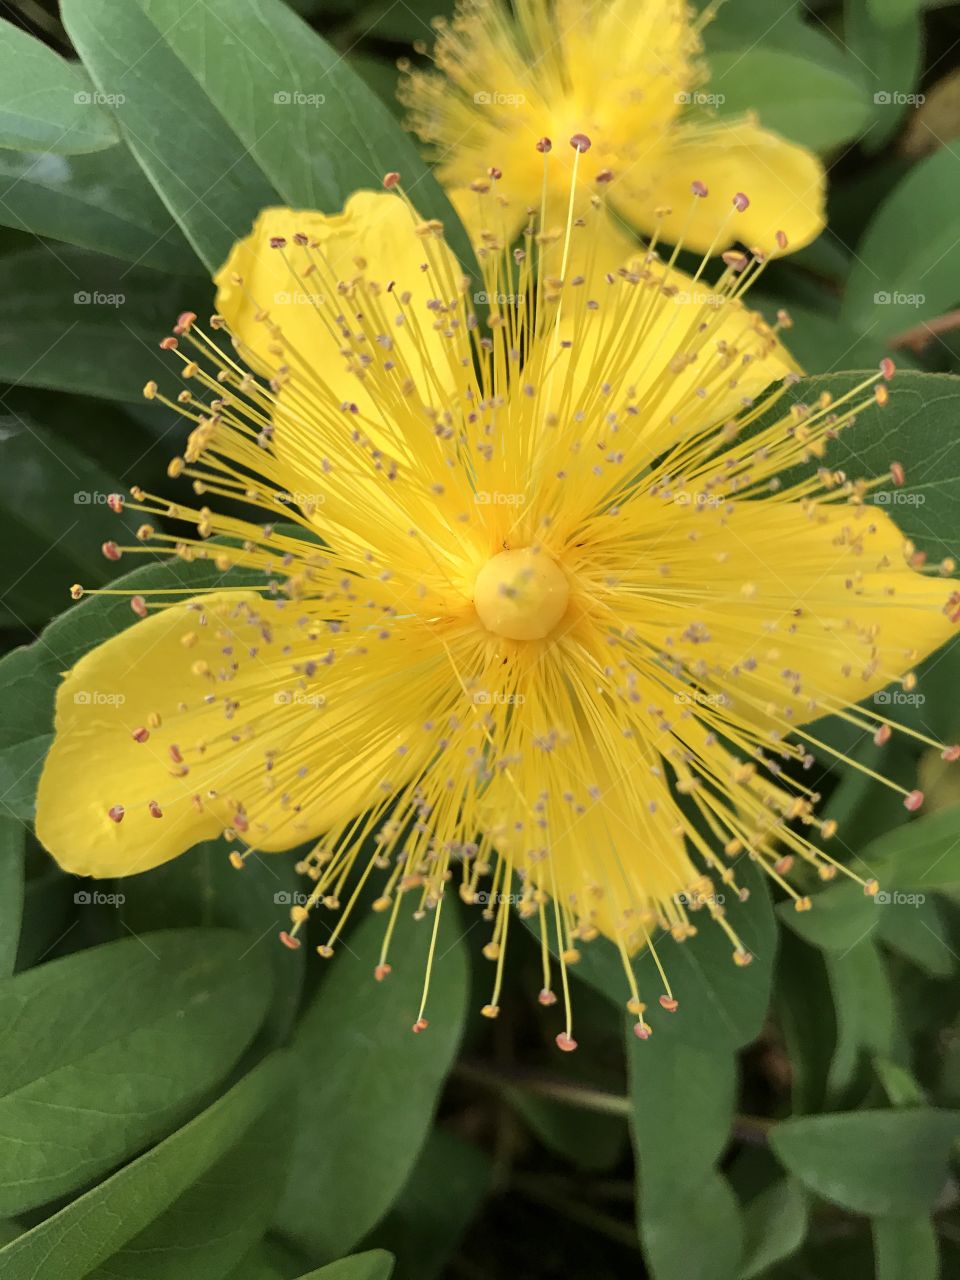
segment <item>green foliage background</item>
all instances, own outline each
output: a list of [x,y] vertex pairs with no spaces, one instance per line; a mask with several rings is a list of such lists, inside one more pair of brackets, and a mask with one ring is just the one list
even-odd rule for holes
[[[816,909],[798,916],[755,879],[735,924],[758,960],[744,972],[730,965],[727,944],[708,929],[669,957],[683,1013],[653,1012],[649,1044],[624,1033],[621,981],[602,943],[589,947],[577,972],[578,1054],[557,1055],[553,1023],[539,1008],[536,940],[515,927],[503,1016],[493,1025],[477,1016],[487,987],[477,918],[447,914],[426,1036],[410,1036],[427,938],[408,921],[390,984],[370,982],[380,927],[360,918],[332,967],[275,946],[297,884],[291,857],[269,858],[236,876],[217,844],[96,894],[56,870],[29,828],[59,674],[97,641],[134,621],[125,602],[86,601],[62,615],[69,583],[104,584],[113,570],[97,549],[118,527],[103,498],[134,483],[169,493],[164,467],[183,432],[174,414],[141,404],[140,387],[162,367],[156,344],[180,309],[210,309],[209,274],[266,203],[336,209],[350,191],[399,168],[424,214],[443,218],[465,262],[470,253],[445,198],[397,121],[394,61],[426,38],[442,0],[7,0],[0,7],[0,610],[4,658],[0,663],[0,1274],[4,1280],[470,1280],[652,1276],[656,1280],[923,1280],[960,1274],[956,1140],[960,1132],[960,787],[933,755],[897,738],[883,756],[887,774],[928,791],[926,815],[915,819],[861,774],[837,772],[825,752],[816,781],[841,829],[843,856],[881,880],[888,901],[876,904],[848,885],[810,886]],[[893,351],[901,368],[888,411],[867,413],[833,460],[870,475],[901,459],[913,498],[891,512],[932,556],[960,552],[960,226],[960,6],[920,0],[728,0],[706,32],[712,92],[822,154],[830,172],[830,226],[812,246],[769,269],[756,305],[792,312],[791,346],[813,376],[794,390],[797,400],[850,385],[850,375]],[[920,701],[891,708],[907,722],[949,742],[960,735],[960,656],[950,648],[924,664]],[[202,583],[208,565],[141,568],[132,581]],[[827,721],[820,736],[872,766],[878,749]],[[275,93],[323,95],[322,107],[276,104]]]

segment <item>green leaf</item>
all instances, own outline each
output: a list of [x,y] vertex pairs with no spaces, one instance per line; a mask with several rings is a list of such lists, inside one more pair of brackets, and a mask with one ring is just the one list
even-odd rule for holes
[[713,1169],[728,1142],[734,1116],[737,1067],[733,1051],[722,1044],[711,1047],[693,1046],[654,1034],[647,1042],[638,1041],[630,1026],[627,1046],[632,1132],[639,1169],[643,1221],[668,1210],[674,1196],[684,1197],[702,1182],[705,1174]]
[[418,925],[402,916],[391,948],[394,971],[382,984],[373,980],[386,921],[375,914],[364,919],[340,948],[315,999],[301,1021],[293,1048],[303,1081],[290,1174],[278,1215],[277,1228],[313,1256],[336,1257],[353,1247],[387,1211],[408,1178],[427,1135],[438,1096],[460,1039],[467,997],[467,962],[457,918],[448,901],[443,911],[428,1004],[429,1029],[418,1036],[410,1033],[420,1002],[431,921]]
[[842,72],[834,66],[821,64],[793,51],[756,43],[746,48],[714,50],[709,56],[709,92],[724,98],[718,105],[719,118],[755,111],[764,126],[814,150],[826,150],[858,135],[869,120],[868,96],[853,59]]
[[278,944],[278,932],[290,926],[290,910],[303,886],[303,879],[295,872],[295,854],[251,854],[240,873],[228,862],[229,845],[222,841],[208,841],[195,846],[187,856],[176,858],[150,871],[117,882],[116,887],[126,895],[120,914],[125,926],[138,933],[166,927],[191,925],[206,929],[217,926],[245,930],[252,945],[265,950],[273,973],[273,989],[264,1030],[274,1044],[285,1042],[293,1026],[300,1001],[307,958],[304,950],[293,952]]
[[[226,931],[180,930],[129,938],[42,965],[0,985],[0,1017],[7,1030],[0,1052],[0,1121],[7,1140],[0,1154],[0,1213],[14,1215],[83,1186],[181,1122],[204,1093],[227,1074],[253,1037],[266,1011],[270,982],[264,953],[251,951],[247,937]],[[81,908],[94,894],[85,887],[74,894]]]
[[[858,416],[856,423],[840,432],[838,438],[830,443],[823,462],[857,479],[888,475],[891,463],[899,460],[905,471],[905,484],[899,489],[893,483],[872,493],[872,503],[887,512],[907,535],[935,561],[958,552],[957,528],[960,515],[960,451],[956,447],[955,423],[960,412],[960,379],[947,375],[900,371],[889,384],[890,401],[884,409],[870,403]],[[837,398],[856,387],[868,375],[852,371],[802,379],[761,417],[759,427],[781,418],[785,403],[812,405],[824,390]],[[785,486],[816,470],[820,462],[795,467],[782,477]]]
[[222,1280],[265,1231],[283,1185],[292,1117],[290,1103],[281,1091],[271,1107],[255,1120],[238,1141],[215,1162],[163,1214],[88,1275],[88,1280]]
[[907,1219],[876,1219],[873,1224],[873,1233],[876,1264],[876,1280],[937,1280],[940,1272],[936,1229],[928,1216]]
[[47,46],[7,20],[0,20],[0,148],[18,150],[37,150],[64,155],[93,151],[112,146],[118,135],[109,115],[98,102],[80,71]]
[[775,1264],[792,1255],[801,1245],[806,1235],[808,1216],[807,1198],[802,1189],[793,1179],[785,1178],[771,1183],[753,1198],[744,1211],[744,1252],[740,1280],[752,1280]]
[[951,808],[915,819],[868,844],[858,855],[861,874],[874,876],[882,887],[876,897],[869,897],[855,884],[839,883],[814,894],[812,911],[797,914],[791,906],[781,911],[782,917],[792,930],[814,944],[835,951],[845,951],[876,930],[881,937],[885,928],[896,930],[897,925],[883,924],[885,912],[892,908],[915,909],[917,898],[933,891],[960,886],[960,808]]
[[828,373],[837,368],[876,366],[888,352],[885,344],[869,334],[861,334],[833,316],[795,302],[752,294],[749,303],[771,322],[775,321],[777,311],[785,305],[794,325],[784,336],[784,341],[792,355],[809,373]]
[[902,17],[890,24],[881,25],[869,11],[876,0],[844,0],[844,41],[858,61],[866,78],[868,100],[872,105],[872,123],[861,140],[861,145],[868,154],[877,154],[897,132],[905,113],[917,104],[909,100],[918,82],[922,64],[923,33],[916,0],[908,0]]
[[202,310],[209,301],[209,286],[193,280],[169,278],[84,249],[38,247],[0,257],[0,292],[6,301],[0,323],[0,381],[139,402],[144,382],[169,369],[157,347],[182,309]]
[[491,1185],[491,1160],[480,1149],[437,1127],[431,1134],[409,1179],[389,1213],[368,1241],[386,1248],[398,1259],[393,1280],[439,1280],[467,1229],[479,1211]]
[[880,24],[886,26],[895,26],[912,16],[916,15],[923,6],[925,0],[867,0],[867,6],[872,17]]
[[[717,1174],[715,1167],[729,1139],[734,1114],[736,1086],[736,1058],[730,1045],[722,1040],[712,1045],[694,1045],[656,1033],[646,1042],[639,1042],[628,1024],[627,1047],[632,1132],[638,1167],[638,1227],[655,1280],[685,1280],[689,1277],[736,1280],[741,1247],[739,1209],[726,1181]],[[692,1214],[695,1226],[680,1226]]]
[[865,940],[844,952],[825,955],[834,1004],[837,1029],[836,1045],[828,1076],[828,1092],[832,1100],[841,1098],[853,1084],[865,1056],[890,1056],[894,1053],[897,1031],[894,998],[886,966],[876,946]]
[[394,1266],[394,1258],[388,1253],[378,1249],[340,1259],[299,1278],[299,1280],[390,1280]]
[[123,531],[132,537],[136,526],[131,517],[119,521],[106,505],[107,496],[122,489],[122,483],[68,442],[60,439],[38,424],[19,415],[12,417],[0,416],[0,432],[5,464],[0,470],[0,538],[5,546],[4,571],[7,584],[0,603],[0,624],[20,626],[42,623],[64,608],[70,584],[80,579],[92,588],[106,584],[111,576],[109,565],[100,552],[101,543]]
[[697,1187],[678,1196],[672,1204],[665,1205],[655,1218],[643,1218],[641,1224],[642,1245],[654,1280],[739,1280],[743,1230],[738,1202],[727,1181],[719,1173],[711,1172]]
[[400,170],[423,215],[440,217],[447,225],[452,248],[469,264],[472,253],[453,211],[407,135],[378,98],[336,53],[280,0],[63,0],[63,19],[96,83],[118,83],[127,99],[117,121],[133,152],[210,270],[223,263],[233,241],[247,233],[258,210],[272,203],[337,211],[354,189],[378,187],[386,171]]
[[950,148],[941,148],[914,166],[881,204],[864,234],[848,281],[842,314],[849,326],[883,339],[907,330],[949,309],[960,295],[960,245],[956,237],[955,212],[960,195],[960,175]]
[[15,819],[0,817],[0,979],[4,979],[13,974],[20,936],[24,896],[25,829],[22,823]]
[[85,1280],[92,1270],[115,1254],[166,1211],[219,1161],[253,1124],[290,1088],[290,1064],[286,1055],[273,1055],[183,1128],[54,1215],[35,1226],[0,1251],[0,1271],[6,1280]]
[[[738,883],[750,893],[747,903],[734,902],[728,912],[728,920],[755,959],[743,969],[732,962],[730,940],[704,913],[697,919],[698,934],[679,945],[668,936],[655,940],[680,1009],[674,1013],[664,1012],[652,997],[662,986],[649,950],[640,951],[632,960],[642,996],[651,1007],[645,1016],[657,1036],[704,1048],[724,1046],[735,1049],[753,1040],[760,1031],[768,1006],[777,941],[777,931],[764,876],[748,859],[742,859],[735,867]],[[570,971],[594,987],[622,1009],[629,995],[619,953],[611,943],[601,937],[582,947],[580,960]],[[536,935],[536,917],[524,921]]]
[[914,894],[900,894],[900,903],[894,893],[888,909],[882,913],[879,937],[885,945],[916,965],[932,977],[946,978],[952,974],[957,963],[957,957],[952,948],[949,926],[936,899]]
[[195,254],[125,146],[117,144],[101,152],[68,157],[42,152],[0,152],[0,177],[4,184],[0,207],[0,225],[106,253],[141,266],[181,274],[197,275],[203,270]]
[[923,1108],[895,1111],[863,1111],[788,1119],[771,1130],[770,1143],[781,1162],[811,1191],[849,1211],[882,1217],[909,1218],[929,1211],[941,1193],[948,1171],[948,1160],[953,1143],[960,1134],[960,1112]]
[[873,1065],[891,1106],[896,1107],[923,1105],[926,1101],[923,1091],[910,1071],[894,1062],[881,1056],[874,1058]]

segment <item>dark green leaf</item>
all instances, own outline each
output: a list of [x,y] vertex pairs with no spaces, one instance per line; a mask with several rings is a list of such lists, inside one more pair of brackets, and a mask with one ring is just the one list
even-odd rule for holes
[[856,945],[839,954],[827,953],[825,957],[833,996],[837,1028],[836,1046],[828,1077],[828,1090],[832,1099],[840,1098],[853,1083],[865,1055],[892,1055],[896,1042],[896,1015],[889,975],[877,947],[871,942],[863,940]]
[[71,583],[81,580],[91,588],[105,584],[110,579],[109,565],[100,552],[101,543],[123,531],[131,537],[136,526],[129,518],[118,521],[106,504],[107,496],[122,489],[121,482],[68,442],[59,439],[46,428],[19,416],[0,418],[0,432],[5,462],[0,471],[0,537],[6,549],[0,586],[0,623],[23,626],[41,623],[64,608]]
[[438,1127],[431,1134],[409,1179],[390,1212],[368,1241],[385,1248],[398,1258],[393,1280],[437,1280],[445,1271],[450,1258],[490,1189],[492,1164],[484,1152]]
[[744,1254],[740,1280],[751,1280],[796,1251],[802,1243],[806,1234],[808,1213],[807,1198],[800,1186],[789,1177],[771,1183],[752,1199],[744,1211]]
[[[0,1213],[15,1214],[81,1187],[181,1122],[199,1098],[229,1071],[253,1037],[266,1011],[270,980],[264,953],[253,950],[244,935],[221,930],[179,930],[128,938],[35,968],[0,985],[0,1016],[7,1030],[0,1053],[1,1113],[6,1142],[0,1154]],[[99,891],[77,888],[74,900],[83,908]]]
[[13,972],[19,943],[24,895],[25,828],[17,819],[0,817],[0,979],[8,978]]
[[872,106],[872,122],[861,141],[861,146],[870,154],[876,153],[895,135],[906,112],[917,105],[909,100],[919,79],[922,59],[922,30],[917,4],[906,5],[902,19],[890,25],[880,25],[869,12],[873,0],[844,0],[844,41],[860,64],[867,83],[868,100]]
[[0,224],[105,253],[140,265],[181,274],[199,274],[202,270],[198,259],[125,146],[119,144],[101,152],[68,157],[42,152],[0,152],[0,178],[5,183],[0,202]]
[[37,150],[64,155],[93,151],[113,145],[118,137],[113,123],[80,71],[40,41],[4,19],[0,20],[0,148],[16,150]]
[[665,1203],[655,1218],[641,1218],[642,1245],[654,1280],[739,1280],[743,1227],[738,1203],[727,1181],[718,1173],[712,1172],[697,1186],[678,1196],[672,1204]]
[[771,1131],[770,1141],[777,1156],[810,1190],[849,1211],[883,1217],[910,1218],[928,1211],[938,1198],[946,1181],[948,1157],[955,1139],[960,1135],[960,1112],[921,1108],[905,1110],[852,1112],[796,1118],[781,1122]]
[[197,844],[186,857],[177,858],[150,871],[116,883],[126,896],[120,915],[126,926],[138,932],[174,926],[193,925],[204,928],[215,926],[244,929],[253,945],[267,950],[274,980],[265,1030],[276,1043],[286,1041],[296,1016],[304,977],[306,957],[305,951],[292,952],[278,944],[278,932],[290,926],[290,906],[297,901],[296,894],[302,891],[303,879],[295,872],[295,854],[254,854],[246,859],[242,873],[234,869],[228,861],[229,846],[220,840]]
[[[98,87],[117,85],[126,97],[122,110],[115,114],[122,137],[201,260],[212,273],[224,261],[233,242],[246,234],[260,209],[283,201],[245,148],[229,123],[220,116],[208,97],[133,0],[62,0],[61,11],[67,31]],[[230,46],[218,40],[215,53],[230,67]]]
[[89,1275],[89,1280],[223,1280],[255,1241],[263,1235],[275,1206],[285,1173],[291,1122],[290,1099],[280,1094],[271,1107],[254,1121],[238,1141],[192,1184],[164,1213]]
[[299,1280],[390,1280],[394,1266],[394,1259],[390,1254],[380,1250],[372,1250],[363,1253],[340,1259],[299,1278]]
[[936,1229],[927,1216],[908,1219],[876,1219],[873,1224],[874,1245],[876,1262],[876,1280],[937,1280],[940,1274]]
[[388,1210],[414,1167],[461,1033],[467,995],[466,952],[459,934],[459,922],[447,903],[442,917],[428,1004],[429,1029],[418,1036],[410,1032],[419,1006],[431,922],[417,924],[402,916],[392,947],[394,971],[382,984],[373,979],[385,926],[383,917],[368,916],[341,946],[313,1003],[301,1021],[293,1049],[304,1081],[289,1179],[278,1217],[278,1229],[314,1256],[336,1257],[353,1247]]
[[82,1280],[162,1215],[185,1191],[211,1170],[251,1126],[290,1088],[290,1064],[286,1055],[273,1055],[181,1130],[0,1250],[0,1273],[8,1280]]
[[890,908],[882,913],[879,937],[885,945],[916,965],[932,977],[949,977],[957,964],[957,957],[953,950],[947,922],[936,899],[920,894],[899,894],[903,901],[897,902],[898,895],[892,894]]
[[169,367],[156,347],[182,309],[202,310],[209,301],[209,287],[198,281],[170,278],[83,249],[39,247],[0,257],[0,291],[5,301],[0,327],[0,380],[101,396],[110,399],[140,401],[144,383]]
[[[655,940],[680,1009],[674,1013],[664,1012],[652,998],[662,986],[649,951],[639,952],[632,961],[642,995],[651,1007],[646,1017],[655,1035],[707,1049],[723,1046],[735,1049],[756,1038],[766,1014],[777,943],[777,931],[764,876],[752,863],[745,859],[736,865],[737,880],[751,895],[746,903],[733,902],[727,918],[755,959],[743,969],[732,962],[729,938],[705,916],[698,920],[698,935],[678,945],[668,936]],[[622,1008],[629,997],[621,960],[614,946],[601,937],[582,947],[582,957],[572,971]],[[534,917],[524,922],[536,933]]]
[[[892,910],[916,910],[917,899],[935,890],[960,886],[960,809],[952,808],[914,820],[875,840],[857,854],[861,874],[875,877],[882,888],[874,898],[864,895],[859,886],[847,883],[835,884],[815,895],[811,912],[797,913],[790,906],[782,912],[785,922],[798,934],[816,945],[836,951],[846,950],[869,935],[881,936],[885,912]],[[883,927],[896,929],[895,924]]]
[[851,59],[843,70],[811,60],[797,51],[752,42],[745,48],[716,50],[709,55],[710,75],[709,92],[724,98],[718,106],[720,116],[740,116],[754,109],[762,124],[792,140],[816,150],[825,150],[858,135],[869,119],[868,96],[857,64]]
[[[848,281],[842,316],[851,327],[882,339],[903,332],[950,308],[960,296],[960,245],[956,239],[955,212],[960,194],[960,176],[952,150],[944,147],[916,165],[881,204],[858,247],[857,256]],[[926,457],[936,458],[936,441]]]
[[736,1082],[736,1059],[731,1049],[722,1044],[712,1047],[693,1046],[654,1034],[647,1042],[638,1042],[630,1027],[627,1048],[632,1108],[631,1125],[639,1169],[643,1222],[667,1210],[674,1196],[684,1197],[702,1182],[705,1174],[714,1168],[728,1141],[734,1117]]

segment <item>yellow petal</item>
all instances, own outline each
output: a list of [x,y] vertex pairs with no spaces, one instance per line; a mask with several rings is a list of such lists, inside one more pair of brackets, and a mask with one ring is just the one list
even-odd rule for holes
[[[396,738],[374,707],[362,714],[363,685],[327,701],[321,675],[307,673],[295,655],[304,653],[304,631],[295,602],[269,602],[250,592],[222,592],[158,611],[86,654],[66,676],[57,694],[55,739],[41,777],[37,806],[37,836],[66,871],[103,878],[146,871],[231,828],[247,843],[264,851],[291,848],[361,811],[381,795],[377,787],[385,778],[396,786]],[[320,639],[308,649],[315,658],[324,645]],[[123,806],[120,822],[109,816]]]
[[[253,367],[269,375],[285,364],[295,378],[309,369],[312,378],[321,380],[339,399],[370,407],[362,385],[362,352],[355,341],[358,288],[367,277],[385,288],[395,279],[406,300],[401,303],[409,318],[386,333],[425,400],[438,388],[451,389],[447,345],[428,309],[437,276],[422,269],[430,259],[453,295],[459,291],[461,271],[455,257],[443,241],[418,235],[415,215],[401,197],[385,192],[358,191],[349,198],[342,212],[328,215],[314,211],[273,208],[262,211],[250,235],[235,244],[224,266],[216,273],[217,306]],[[325,311],[325,300],[343,294],[341,327],[332,326]],[[384,307],[391,322],[398,307]]]
[[[954,583],[913,570],[904,558],[904,536],[891,519],[876,507],[766,500],[728,503],[718,499],[706,505],[692,501],[660,510],[661,541],[657,554],[670,569],[662,605],[646,599],[643,614],[647,627],[662,625],[663,646],[708,688],[722,692],[721,712],[778,727],[783,733],[869,696],[912,667],[957,632],[945,611]],[[678,596],[691,599],[680,627],[672,600]],[[710,580],[709,598],[701,590],[702,581]],[[693,562],[688,548],[697,547]]]
[[[667,243],[677,243],[682,236],[684,247],[701,252],[718,252],[737,242],[770,254],[784,251],[776,233],[785,234],[787,250],[795,250],[813,241],[825,225],[825,175],[816,155],[745,118],[735,122],[679,127],[674,133],[668,160],[650,175],[625,173],[613,194],[620,208],[641,230],[659,227]],[[745,212],[733,212],[732,200],[740,192],[751,201]],[[690,186],[696,181],[708,187],[708,197],[695,199]],[[653,218],[653,203],[671,209],[663,218]]]

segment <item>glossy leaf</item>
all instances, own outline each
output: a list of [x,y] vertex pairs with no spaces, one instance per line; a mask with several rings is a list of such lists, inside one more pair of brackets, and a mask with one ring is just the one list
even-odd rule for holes
[[[158,31],[133,0],[61,0],[61,14],[66,29],[98,88],[113,84],[126,95],[122,111],[115,113],[121,136],[200,259],[211,273],[224,261],[233,242],[247,233],[260,208],[283,202],[231,127],[219,114],[202,87],[183,66]],[[230,66],[229,47],[218,41],[219,56]]]
[[0,148],[18,150],[37,150],[66,155],[109,147],[116,143],[117,133],[109,115],[95,97],[80,71],[39,40],[5,19],[0,19]]
[[452,249],[469,265],[473,252],[443,192],[420,157],[416,145],[377,96],[350,67],[347,61],[279,0],[135,0],[161,36],[204,89],[287,205],[333,211],[339,210],[348,194],[359,188],[379,189],[386,172],[399,171],[421,214],[444,220]]
[[402,914],[391,950],[393,973],[380,984],[373,979],[386,922],[377,914],[366,917],[338,950],[318,994],[301,1020],[292,1049],[302,1077],[301,1103],[297,1113],[290,1175],[278,1215],[277,1228],[315,1257],[344,1255],[383,1216],[410,1175],[427,1134],[441,1088],[461,1034],[467,996],[466,956],[456,915],[448,900],[444,905],[427,1010],[430,1028],[417,1036],[410,1031],[418,1011],[432,920],[417,924]]
[[[848,282],[843,308],[843,319],[854,328],[884,338],[903,332],[949,309],[960,295],[960,251],[955,232],[955,211],[960,194],[960,174],[950,148],[942,148],[912,168],[881,204],[861,241]],[[935,445],[928,456],[935,457]]]
[[280,1054],[266,1060],[196,1118],[155,1147],[0,1250],[0,1273],[8,1280],[83,1280],[154,1222],[215,1165],[291,1085],[289,1061]]
[[883,1217],[909,1218],[928,1211],[939,1197],[947,1176],[947,1161],[954,1142],[960,1134],[960,1112],[920,1107],[895,1111],[863,1111],[788,1119],[771,1130],[770,1143],[781,1162],[811,1191],[849,1211]]
[[[180,1123],[206,1091],[225,1076],[252,1039],[266,1012],[270,981],[264,954],[251,950],[244,935],[220,930],[175,930],[129,938],[45,964],[0,985],[0,1015],[7,1030],[0,1053],[0,1124],[7,1139],[0,1153],[0,1213],[13,1215],[79,1188]],[[94,893],[78,880],[74,899],[82,907],[92,902]]]
[[100,152],[66,157],[48,152],[0,152],[0,179],[4,183],[0,209],[0,224],[105,253],[139,265],[181,274],[199,275],[202,271],[201,263],[124,144],[117,144]]

